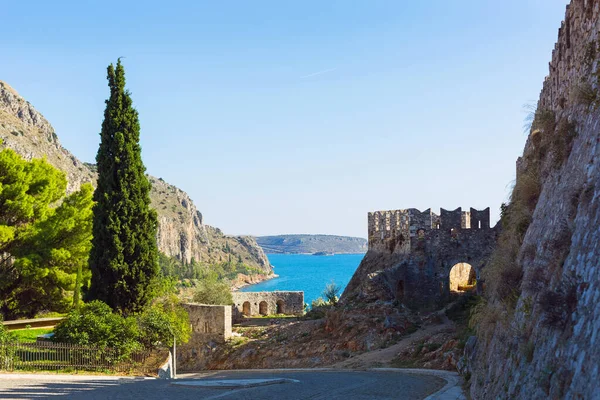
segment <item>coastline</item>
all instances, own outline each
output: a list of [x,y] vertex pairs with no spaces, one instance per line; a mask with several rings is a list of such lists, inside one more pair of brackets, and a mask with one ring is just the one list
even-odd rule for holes
[[235,282],[232,283],[231,288],[232,293],[239,290],[239,289],[266,281],[277,278],[280,276],[274,273],[273,273],[268,275],[247,275],[239,274]]

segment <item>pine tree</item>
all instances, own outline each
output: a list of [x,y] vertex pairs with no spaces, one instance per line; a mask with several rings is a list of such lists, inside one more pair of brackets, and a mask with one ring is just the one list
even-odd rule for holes
[[[0,153],[0,312],[6,318],[34,317],[41,310],[65,312],[71,305],[69,291],[77,291],[78,284],[88,277],[86,266],[91,245],[92,223],[92,186],[84,183],[80,190],[64,198],[67,184],[65,174],[53,167],[44,159],[25,160],[10,149],[2,149]],[[55,205],[60,200],[60,205]]]
[[96,158],[98,170],[98,185],[94,194],[95,205],[94,210],[92,247],[89,263],[92,275],[90,288],[86,296],[88,300],[97,299],[107,303],[112,309],[125,314],[140,312],[152,297],[152,283],[159,271],[156,240],[157,222],[156,212],[150,208],[150,184],[145,174],[145,168],[142,162],[139,141],[140,128],[137,110],[133,108],[130,93],[125,90],[125,78],[124,69],[119,58],[116,68],[111,64],[108,68],[108,82],[110,90],[110,96],[106,103],[100,146]]

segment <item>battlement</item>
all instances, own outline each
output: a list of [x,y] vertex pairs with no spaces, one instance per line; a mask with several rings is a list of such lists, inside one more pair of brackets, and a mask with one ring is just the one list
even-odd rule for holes
[[423,235],[432,230],[451,231],[457,229],[490,229],[490,211],[489,207],[483,210],[477,210],[471,207],[469,211],[463,211],[461,207],[454,210],[450,210],[440,209],[440,215],[436,214],[429,209],[422,212],[414,208],[395,210],[368,212],[368,230],[369,244],[391,238],[397,239],[401,242],[413,237]]

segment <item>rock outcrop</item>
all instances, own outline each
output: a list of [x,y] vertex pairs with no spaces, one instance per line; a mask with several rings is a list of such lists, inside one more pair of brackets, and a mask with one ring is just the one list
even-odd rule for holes
[[[251,237],[234,237],[224,235],[219,229],[203,224],[202,215],[185,192],[159,178],[148,176],[152,184],[151,198],[153,207],[157,210],[159,223],[157,238],[159,250],[167,255],[187,263],[193,260],[214,263],[227,261],[230,256],[240,259],[247,265],[255,268],[266,276],[272,275],[272,268],[264,252]],[[50,123],[28,102],[6,83],[0,81],[0,137],[3,147],[9,147],[27,159],[46,157],[49,163],[65,172],[67,176],[69,193],[78,190],[82,183],[90,182],[94,185],[97,177],[94,165],[81,162],[60,144],[58,137]]]
[[600,151],[600,0],[573,0],[567,8],[565,19],[561,27],[537,107],[534,125],[526,144],[523,155],[517,162],[517,179],[513,199],[524,196],[532,206],[533,213],[523,220],[524,236],[516,251],[515,263],[501,265],[500,275],[514,280],[515,284],[504,299],[499,293],[489,293],[487,310],[478,329],[476,345],[471,343],[467,356],[471,369],[471,394],[474,399],[502,398],[521,399],[600,399],[600,348],[598,342],[600,327]]

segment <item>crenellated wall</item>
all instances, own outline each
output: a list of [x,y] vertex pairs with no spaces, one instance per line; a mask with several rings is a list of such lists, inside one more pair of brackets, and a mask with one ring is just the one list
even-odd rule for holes
[[453,229],[490,229],[490,212],[489,207],[480,211],[472,208],[468,211],[463,211],[460,207],[454,210],[446,210],[441,208],[439,217],[429,209],[422,212],[415,208],[395,210],[368,212],[368,231],[369,249],[385,249],[398,252],[410,252],[410,244],[409,239],[418,235],[421,229],[424,233],[434,230],[441,230],[449,232]]
[[454,265],[468,263],[474,269],[477,280],[481,285],[480,273],[496,242],[498,232],[496,228],[490,228],[490,209],[478,210],[472,208],[468,211],[463,211],[460,207],[454,210],[440,209],[439,216],[428,209],[422,212],[414,208],[399,210],[368,212],[368,228],[369,250],[344,292],[342,299],[351,296],[373,296],[381,300],[397,300],[415,309],[432,309],[446,302],[450,296],[450,273]]

